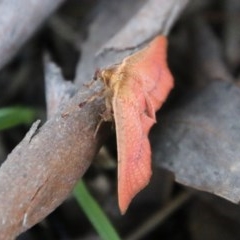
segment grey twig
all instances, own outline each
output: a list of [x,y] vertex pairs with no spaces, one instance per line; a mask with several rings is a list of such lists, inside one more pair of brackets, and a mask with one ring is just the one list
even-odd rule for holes
[[0,3],[0,57],[0,69],[7,63],[26,41],[46,19],[64,0],[26,0],[20,0],[16,1],[10,0],[2,0]]

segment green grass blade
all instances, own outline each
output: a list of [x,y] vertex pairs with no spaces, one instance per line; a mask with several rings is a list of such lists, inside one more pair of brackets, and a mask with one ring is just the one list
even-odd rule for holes
[[104,240],[120,240],[120,238],[112,225],[105,214],[101,209],[97,202],[96,202],[87,189],[83,181],[80,181],[77,185],[74,190],[74,193],[75,197],[90,221],[98,233],[100,237]]
[[29,124],[33,121],[36,114],[36,111],[32,109],[24,107],[8,107],[4,108],[0,108],[0,130],[8,129],[18,125],[21,124]]

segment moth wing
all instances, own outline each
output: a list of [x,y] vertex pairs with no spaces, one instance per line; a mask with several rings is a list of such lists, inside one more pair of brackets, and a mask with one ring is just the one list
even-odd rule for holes
[[139,52],[135,54],[136,56],[134,62],[129,57],[126,63],[131,64],[131,70],[136,74],[138,79],[142,79],[143,89],[147,92],[152,104],[154,108],[154,116],[156,110],[160,109],[164,101],[166,100],[169,93],[173,87],[174,83],[172,75],[167,65],[167,38],[163,36],[159,36],[152,41],[148,47]]
[[148,138],[148,134],[151,127],[154,124],[155,120],[146,115],[146,113],[140,109],[128,98],[120,97],[113,98],[113,108],[115,123],[117,138],[118,160],[118,189],[119,207],[122,214],[124,214],[134,196],[148,184],[151,176],[151,153],[150,144]]
[[122,213],[124,213],[132,199],[136,194],[148,184],[151,174],[151,153],[150,144],[148,138],[148,134],[150,129],[155,122],[155,113],[162,105],[173,86],[173,79],[167,65],[166,57],[167,39],[161,36],[154,39],[148,47],[137,53],[126,58],[123,63],[119,66],[115,76],[118,81],[115,81],[114,88],[114,95],[112,100],[112,104],[116,128],[118,153],[118,186],[119,206]]

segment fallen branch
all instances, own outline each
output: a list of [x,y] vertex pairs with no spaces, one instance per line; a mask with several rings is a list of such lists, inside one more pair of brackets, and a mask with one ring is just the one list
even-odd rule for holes
[[12,239],[42,219],[58,206],[69,194],[72,190],[74,185],[87,169],[98,150],[103,138],[101,134],[95,138],[93,137],[99,118],[99,112],[104,106],[104,101],[99,99],[80,108],[79,105],[90,93],[80,91],[56,114],[39,129],[37,129],[39,122],[35,123],[29,132],[8,157],[1,167],[0,172],[0,224],[0,239]]
[[64,0],[44,0],[40,1],[36,0],[20,0],[16,1],[0,1],[0,21],[1,25],[0,32],[0,69],[7,63],[26,41],[46,19]]

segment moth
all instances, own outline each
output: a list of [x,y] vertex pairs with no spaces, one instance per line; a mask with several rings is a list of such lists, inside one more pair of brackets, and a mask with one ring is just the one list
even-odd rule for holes
[[113,118],[115,125],[117,141],[118,165],[118,197],[120,212],[124,214],[134,196],[148,184],[152,173],[151,168],[151,149],[148,137],[149,132],[152,126],[156,121],[155,112],[160,109],[174,85],[174,81],[167,64],[167,41],[166,37],[159,35],[146,47],[124,59],[121,63],[105,69],[97,71],[97,77],[103,82],[105,91],[106,111],[102,117],[104,121],[108,121]]

